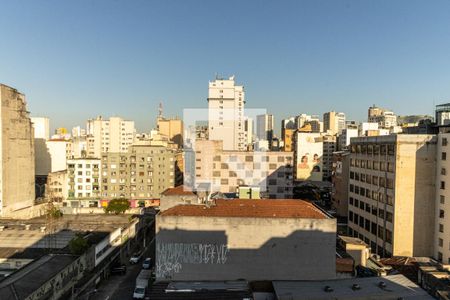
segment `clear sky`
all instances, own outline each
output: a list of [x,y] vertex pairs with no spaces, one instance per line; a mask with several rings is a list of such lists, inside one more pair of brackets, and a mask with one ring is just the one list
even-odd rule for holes
[[331,110],[345,111],[350,119],[362,120],[366,118],[368,105],[375,104],[392,109],[398,114],[432,114],[434,104],[450,101],[450,1],[392,1],[388,0],[364,1],[315,0],[307,1],[197,1],[193,0],[165,1],[1,1],[0,10],[0,82],[14,87],[27,94],[29,109],[34,116],[47,116],[51,118],[51,127],[83,125],[89,117],[118,115],[135,120],[139,131],[153,128],[159,102],[163,101],[165,116],[182,115],[182,108],[207,107],[207,84],[218,73],[224,76],[235,74],[237,81],[246,87],[247,107],[266,108],[275,115],[277,125],[281,118],[302,113],[319,114]]

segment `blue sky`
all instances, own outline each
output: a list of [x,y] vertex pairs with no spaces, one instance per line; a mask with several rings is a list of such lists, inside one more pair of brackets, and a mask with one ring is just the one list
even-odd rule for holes
[[235,74],[238,82],[246,85],[247,107],[266,108],[275,115],[277,125],[283,117],[302,113],[319,114],[331,110],[345,111],[349,119],[364,120],[369,106],[374,103],[391,109],[400,114],[432,114],[434,104],[450,101],[450,1],[334,1],[212,1],[180,0],[176,1],[2,1],[0,16],[0,82],[14,87],[27,94],[29,109],[33,115],[51,117],[51,127],[85,125],[85,119],[99,115],[118,115],[135,120],[139,131],[153,128],[159,101],[163,102],[166,116],[182,115],[182,108],[206,107],[207,85],[217,72],[225,76]]

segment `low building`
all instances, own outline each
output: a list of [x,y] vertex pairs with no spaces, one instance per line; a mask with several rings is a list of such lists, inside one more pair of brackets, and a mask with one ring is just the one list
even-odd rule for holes
[[182,204],[199,204],[200,202],[199,198],[196,193],[195,193],[189,188],[181,185],[174,188],[170,188],[166,190],[161,194],[160,201],[160,205],[159,207],[161,211],[163,211],[175,206]]
[[53,172],[48,174],[46,187],[45,190],[45,197],[48,201],[55,202],[62,202],[67,199],[68,195],[68,174],[66,169],[61,171]]
[[310,280],[331,279],[336,277],[336,221],[312,204],[301,200],[235,200],[217,200],[206,205],[179,205],[163,211],[156,216],[156,280],[234,280],[242,278],[248,280]]
[[382,278],[378,277],[358,278],[336,280],[312,281],[274,281],[273,285],[277,299],[282,300],[301,300],[305,299],[312,300],[335,299],[378,299],[382,300],[403,299],[429,300],[433,299],[427,292],[402,275],[389,275]]

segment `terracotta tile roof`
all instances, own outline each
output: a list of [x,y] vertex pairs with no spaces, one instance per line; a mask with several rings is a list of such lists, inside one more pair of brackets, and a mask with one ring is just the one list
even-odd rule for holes
[[307,201],[302,200],[280,199],[248,200],[250,199],[231,199],[233,200],[217,199],[215,205],[210,206],[209,208],[203,205],[178,205],[160,213],[161,216],[193,216],[216,217],[250,217],[273,218],[301,218],[324,219],[329,217],[315,206]]
[[195,195],[195,193],[190,189],[186,187],[185,189],[184,185],[181,185],[176,187],[167,189],[161,194],[164,195],[168,196],[173,195],[182,195],[180,196],[187,195]]

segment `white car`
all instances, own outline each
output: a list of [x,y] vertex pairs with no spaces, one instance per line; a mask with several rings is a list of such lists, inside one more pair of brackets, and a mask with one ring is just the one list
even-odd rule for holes
[[133,298],[136,299],[144,299],[145,295],[146,288],[142,287],[136,287],[133,294]]
[[141,258],[142,254],[139,252],[134,253],[131,257],[129,261],[131,263],[129,264],[134,264],[138,263]]

